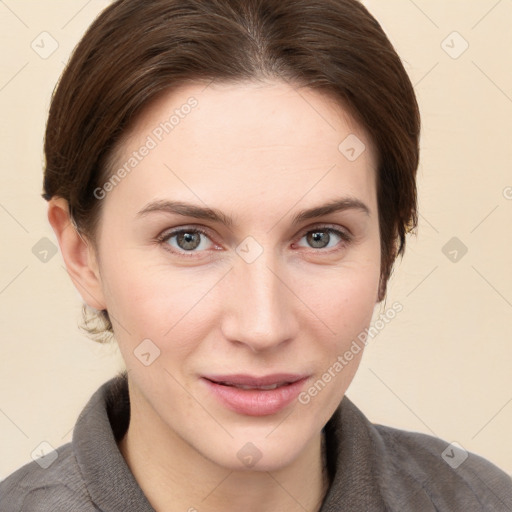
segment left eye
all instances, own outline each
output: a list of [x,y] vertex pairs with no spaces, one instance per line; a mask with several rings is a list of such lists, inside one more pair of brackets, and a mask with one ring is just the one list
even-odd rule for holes
[[347,243],[350,241],[350,237],[345,233],[339,230],[327,227],[323,228],[322,227],[317,229],[311,230],[304,234],[302,238],[306,238],[307,242],[312,248],[317,249],[323,249],[335,247],[338,244],[329,245],[333,240],[333,235],[345,243]]

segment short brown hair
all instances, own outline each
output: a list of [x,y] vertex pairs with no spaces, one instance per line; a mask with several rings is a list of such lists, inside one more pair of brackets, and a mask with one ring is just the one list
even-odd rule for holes
[[[53,95],[45,136],[44,198],[61,197],[67,199],[75,226],[93,242],[102,204],[92,192],[108,180],[109,161],[121,137],[148,103],[160,93],[190,82],[218,80],[232,82],[266,79],[277,79],[321,91],[339,100],[366,131],[375,146],[378,158],[377,187],[381,249],[381,273],[379,301],[384,299],[395,259],[404,252],[406,234],[417,227],[416,174],[419,156],[420,116],[412,84],[396,52],[379,24],[361,3],[355,0],[118,0],[103,11],[90,27],[75,49]],[[113,333],[108,311],[104,310],[99,318],[105,322],[101,330],[85,327],[90,334]]]

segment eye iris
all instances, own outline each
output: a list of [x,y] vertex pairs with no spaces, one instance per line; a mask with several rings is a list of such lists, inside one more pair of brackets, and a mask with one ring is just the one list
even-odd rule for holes
[[[311,243],[313,247],[317,248],[321,247],[320,248],[324,247],[328,244],[330,237],[329,233],[325,231],[318,231],[316,232],[312,232],[307,236],[308,240],[308,243]],[[324,246],[322,244],[325,242]],[[321,244],[319,245],[316,244]]]
[[182,232],[177,234],[177,242],[180,247],[185,250],[189,250],[194,249],[198,247],[200,243],[200,233],[188,232]]

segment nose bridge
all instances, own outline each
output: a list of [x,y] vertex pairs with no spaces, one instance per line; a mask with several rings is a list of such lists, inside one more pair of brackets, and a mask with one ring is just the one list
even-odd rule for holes
[[292,308],[290,292],[284,284],[285,276],[280,274],[278,262],[271,251],[263,251],[254,261],[250,262],[242,257],[238,258],[230,275],[230,280],[228,284],[230,292],[229,311],[223,322],[223,332],[228,339],[246,344],[254,351],[267,349],[277,345],[289,339],[292,334]]

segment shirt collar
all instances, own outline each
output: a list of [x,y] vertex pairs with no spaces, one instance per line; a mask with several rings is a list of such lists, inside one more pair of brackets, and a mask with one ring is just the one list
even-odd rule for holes
[[381,461],[378,460],[378,453],[383,451],[381,446],[382,442],[374,427],[358,408],[345,395],[339,406],[324,428],[327,453],[327,464],[331,483],[324,499],[320,512],[333,512],[341,510],[370,510],[374,512],[386,510],[379,487],[377,475],[379,474]]
[[81,413],[74,428],[72,442],[77,461],[92,501],[103,512],[125,512],[130,509],[140,512],[155,512],[134,477],[117,445],[117,440],[123,436],[127,428],[129,419],[129,399],[127,381],[124,374],[117,376],[103,384],[93,395]]

